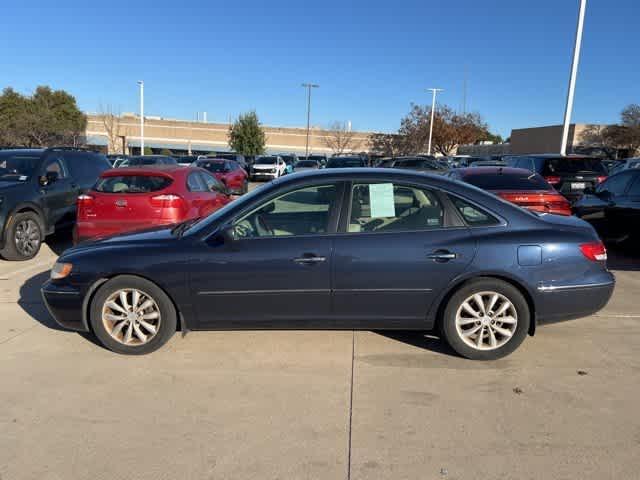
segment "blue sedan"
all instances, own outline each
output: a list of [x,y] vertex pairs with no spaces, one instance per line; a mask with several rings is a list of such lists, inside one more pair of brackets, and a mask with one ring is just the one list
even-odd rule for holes
[[592,227],[581,219],[529,212],[472,186],[437,176],[390,169],[325,169],[284,177],[257,189],[201,220],[97,240],[68,250],[60,257],[42,291],[48,308],[59,324],[69,329],[93,333],[105,347],[122,354],[142,354],[157,350],[178,330],[241,329],[435,329],[458,354],[471,359],[492,360],[513,352],[540,324],[591,315],[605,306],[613,293],[615,279],[606,267],[606,251]]

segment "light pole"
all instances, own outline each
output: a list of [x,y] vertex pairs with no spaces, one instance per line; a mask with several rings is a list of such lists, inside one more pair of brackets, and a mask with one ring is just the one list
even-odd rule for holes
[[308,157],[309,151],[310,124],[310,118],[311,96],[311,88],[319,88],[319,85],[310,83],[303,83],[302,86],[307,89],[307,121],[306,142],[305,157]]
[[428,150],[427,155],[431,155],[432,138],[433,132],[434,115],[436,102],[436,94],[439,92],[444,91],[443,89],[435,88],[430,88],[426,90],[432,92],[432,103],[430,123],[430,128],[428,146]]
[[137,82],[140,87],[140,155],[144,155],[144,81],[141,80]]
[[575,90],[575,86],[578,68],[580,55],[586,5],[587,0],[580,0],[580,4],[574,49],[571,72],[565,111],[561,145],[561,155],[566,155],[568,136],[573,106]]

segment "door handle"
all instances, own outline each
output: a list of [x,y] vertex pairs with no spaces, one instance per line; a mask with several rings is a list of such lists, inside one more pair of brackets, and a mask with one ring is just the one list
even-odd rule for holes
[[447,251],[436,251],[426,256],[427,259],[436,261],[437,262],[447,262],[453,260],[457,258],[457,254]]
[[302,256],[304,257],[295,258],[293,261],[298,264],[304,264],[309,265],[314,264],[321,263],[326,261],[326,257],[316,256]]

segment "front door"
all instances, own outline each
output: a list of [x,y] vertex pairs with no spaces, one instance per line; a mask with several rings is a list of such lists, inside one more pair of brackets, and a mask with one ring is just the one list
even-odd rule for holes
[[441,198],[436,192],[424,188],[394,183],[362,183],[352,185],[351,204],[346,234],[336,237],[334,245],[333,296],[333,309],[335,316],[357,328],[424,328],[427,312],[437,294],[472,261],[476,246],[466,226],[451,225]]
[[267,201],[238,216],[232,223],[235,241],[223,242],[215,235],[207,241],[203,251],[199,252],[197,264],[192,268],[191,287],[199,325],[203,328],[311,328],[324,325],[330,315],[332,252],[336,222],[337,194],[338,184],[324,184],[294,190]]

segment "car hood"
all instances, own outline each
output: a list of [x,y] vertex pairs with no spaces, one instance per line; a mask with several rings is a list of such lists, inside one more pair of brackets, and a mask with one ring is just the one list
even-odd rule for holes
[[171,233],[173,226],[161,226],[128,233],[109,236],[86,241],[81,243],[65,252],[65,256],[95,250],[99,250],[104,248],[137,246],[169,241],[178,238]]

